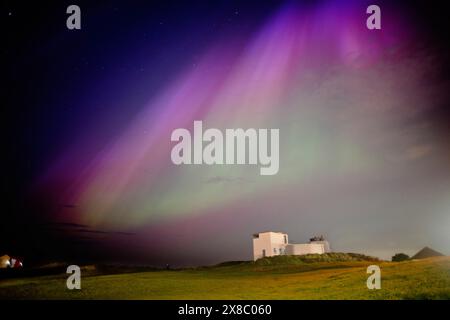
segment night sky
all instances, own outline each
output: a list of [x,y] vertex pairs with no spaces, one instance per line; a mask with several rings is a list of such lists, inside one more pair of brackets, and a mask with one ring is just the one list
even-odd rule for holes
[[[193,265],[251,259],[251,237],[254,232],[270,230],[287,232],[293,242],[306,242],[312,235],[325,234],[335,251],[366,253],[387,259],[396,252],[414,253],[426,245],[450,255],[450,144],[449,79],[446,11],[435,3],[429,8],[426,1],[391,4],[377,1],[382,11],[382,30],[367,30],[365,10],[371,1],[331,1],[108,1],[2,2],[2,97],[2,203],[0,231],[0,253],[22,257],[31,264],[50,261],[139,263],[157,265]],[[192,128],[193,120],[202,120],[207,128],[280,128],[280,172],[274,176],[260,176],[255,166],[174,166],[170,159],[170,134],[174,128]],[[66,7],[72,3],[81,6],[82,30],[66,29]]]

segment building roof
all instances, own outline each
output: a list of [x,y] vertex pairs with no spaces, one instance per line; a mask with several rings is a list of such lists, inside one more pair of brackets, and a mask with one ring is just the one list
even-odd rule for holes
[[288,234],[284,232],[274,231],[261,231],[263,232],[258,232],[253,234],[253,237],[256,238],[260,235],[258,234],[269,233],[275,233],[284,234]]

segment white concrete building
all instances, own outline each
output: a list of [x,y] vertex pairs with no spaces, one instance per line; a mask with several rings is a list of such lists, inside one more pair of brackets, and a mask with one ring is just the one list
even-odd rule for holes
[[266,232],[261,232],[253,235],[253,259],[256,260],[265,257],[270,257],[280,255],[293,255],[316,254],[322,254],[331,251],[329,243],[325,240],[323,236],[311,238],[309,243],[305,244],[290,244],[288,241],[288,235],[281,232],[276,232],[268,231]]

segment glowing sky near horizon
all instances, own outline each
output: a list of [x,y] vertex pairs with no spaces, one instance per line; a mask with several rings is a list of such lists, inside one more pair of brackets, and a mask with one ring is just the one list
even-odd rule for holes
[[[228,233],[239,233],[238,240],[262,228],[289,231],[300,241],[316,232],[330,235],[338,249],[358,250],[361,246],[374,253],[390,246],[405,246],[404,242],[393,244],[394,238],[376,246],[369,241],[353,243],[347,235],[351,231],[355,237],[367,233],[374,239],[386,238],[387,229],[404,234],[405,241],[416,243],[411,234],[422,221],[419,211],[428,209],[434,198],[413,198],[424,193],[420,186],[412,188],[419,180],[426,189],[428,169],[444,164],[448,159],[441,157],[441,143],[433,138],[433,130],[426,118],[421,117],[441,95],[440,87],[423,81],[437,69],[429,53],[411,49],[410,42],[417,37],[409,23],[391,11],[383,15],[382,31],[369,31],[365,24],[366,14],[356,2],[329,1],[315,6],[284,5],[249,37],[234,35],[219,39],[204,51],[195,66],[187,65],[137,113],[131,121],[106,144],[83,140],[69,144],[37,184],[50,192],[54,203],[74,204],[74,210],[53,213],[55,220],[77,222],[93,227],[137,232],[140,238],[150,242],[165,232],[172,236],[158,243],[164,247],[188,240],[207,251],[200,239],[208,234],[223,244]],[[257,166],[204,165],[176,166],[170,161],[171,133],[176,128],[192,128],[193,120],[202,120],[205,128],[280,128],[280,170],[276,176],[260,176]],[[443,182],[436,196],[449,195],[449,185]],[[82,151],[86,144],[94,147],[96,153],[85,155]],[[125,93],[130,83],[124,83],[122,89]],[[178,232],[186,236],[181,238],[174,236]]]

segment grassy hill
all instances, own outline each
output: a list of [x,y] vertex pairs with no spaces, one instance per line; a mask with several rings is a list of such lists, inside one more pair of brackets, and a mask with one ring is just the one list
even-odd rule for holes
[[[332,253],[323,255],[285,256],[261,259],[255,262],[229,262],[210,267],[205,267],[168,271],[145,271],[133,272],[129,269],[124,273],[107,274],[92,266],[82,269],[82,290],[71,291],[66,289],[67,274],[0,280],[0,299],[24,298],[29,299],[450,299],[450,257],[443,257],[401,262],[383,262],[371,257],[355,254]],[[366,286],[367,277],[366,268],[372,264],[380,265],[382,274],[382,290],[368,290]]]

